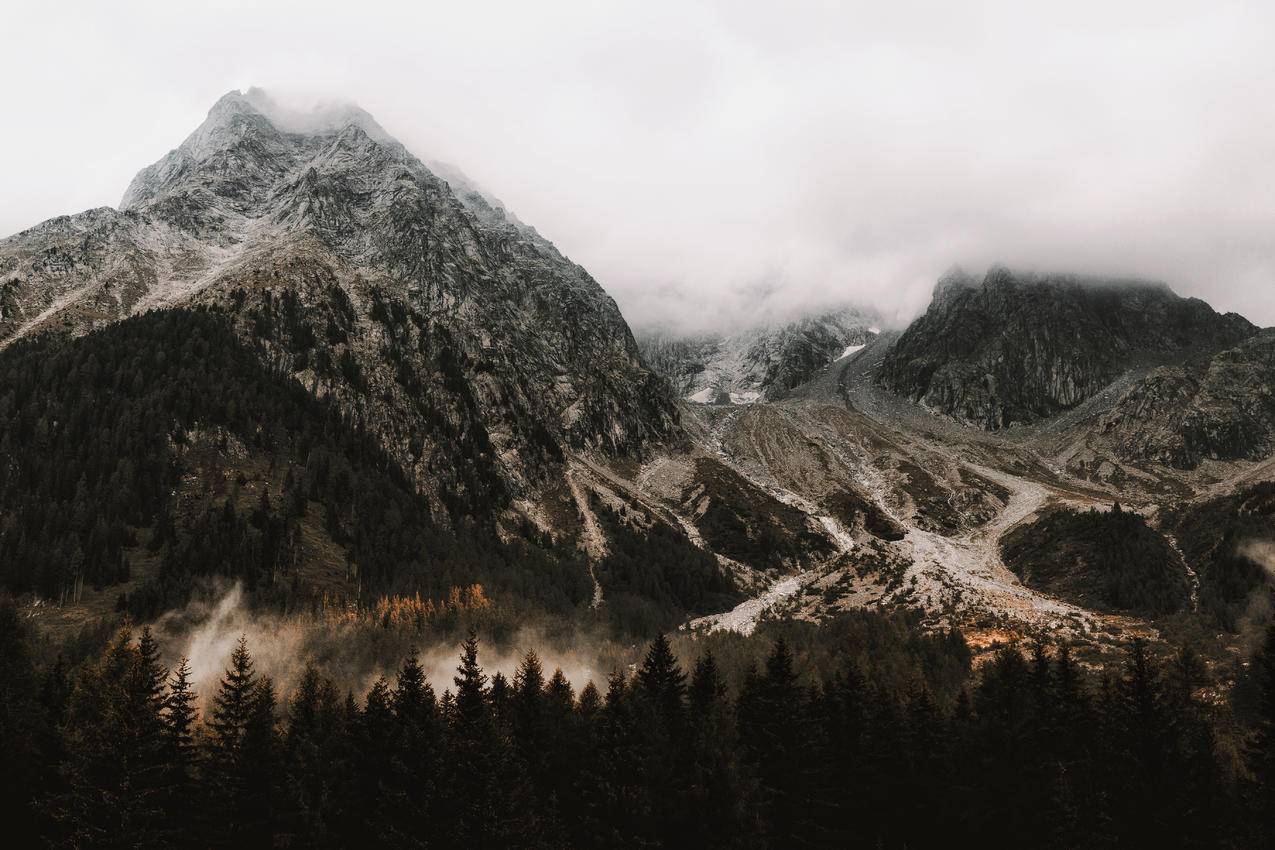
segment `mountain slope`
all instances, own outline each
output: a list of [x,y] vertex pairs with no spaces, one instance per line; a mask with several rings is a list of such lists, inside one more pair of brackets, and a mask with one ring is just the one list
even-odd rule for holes
[[467,184],[458,195],[356,106],[333,107],[301,114],[281,110],[264,92],[225,95],[182,145],[136,175],[117,211],[104,209],[56,219],[0,242],[0,345],[34,332],[58,328],[77,333],[152,307],[201,304],[232,313],[240,333],[263,342],[279,366],[376,433],[387,451],[435,496],[463,481],[451,439],[430,443],[422,417],[446,420],[449,434],[472,446],[472,457],[493,467],[502,485],[476,508],[492,510],[549,482],[565,451],[596,449],[611,454],[637,453],[677,434],[676,413],[664,383],[642,365],[635,342],[613,301],[583,269],[564,258],[552,245]]
[[1185,469],[1195,468],[1206,458],[1229,460],[1260,460],[1275,450],[1275,330],[1268,329],[1212,356],[1157,369],[1123,394],[1101,421],[1101,432],[1115,442],[1125,458],[1158,462]]
[[1053,416],[1091,397],[1132,365],[1160,358],[1183,359],[1191,353],[1214,351],[1234,344],[1256,332],[1256,328],[1236,314],[1219,315],[1201,300],[1180,298],[1162,284],[1058,276],[1018,275],[996,266],[979,285],[958,269],[939,280],[929,309],[904,332],[886,358],[878,377],[882,386],[931,409],[990,431]]
[[[564,613],[587,601],[591,590],[584,565],[568,551],[544,547],[534,535],[502,542],[481,526],[456,526],[435,514],[396,464],[332,403],[317,399],[236,334],[226,316],[215,311],[178,309],[136,316],[74,340],[46,334],[0,353],[0,588],[70,603],[96,591],[139,614],[152,615],[184,602],[197,578],[215,575],[240,580],[261,599],[305,607],[323,597],[335,604],[399,591],[443,599],[452,587],[484,583],[490,590]],[[474,490],[492,470],[471,466]]]

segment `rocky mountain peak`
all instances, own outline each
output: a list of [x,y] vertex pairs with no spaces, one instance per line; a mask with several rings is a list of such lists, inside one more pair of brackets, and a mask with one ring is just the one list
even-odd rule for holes
[[1134,280],[1087,278],[1070,275],[1021,273],[995,265],[976,286],[967,277],[950,273],[940,280],[930,307],[901,336],[884,361],[878,380],[883,386],[937,411],[991,430],[1032,421],[1064,411],[1089,398],[1134,364],[1181,357],[1191,352],[1215,351],[1250,336],[1256,329],[1239,315],[1220,315],[1202,301],[1179,297],[1163,283]]
[[932,302],[945,302],[962,292],[977,286],[977,281],[967,273],[958,265],[954,265],[939,277],[932,294]]
[[281,104],[259,88],[225,94],[181,145],[136,175],[118,212],[90,213],[0,243],[0,266],[8,275],[0,300],[0,345],[23,334],[57,327],[77,333],[148,308],[199,305],[229,313],[244,334],[261,338],[306,385],[339,399],[353,417],[374,423],[388,449],[424,479],[462,462],[426,451],[420,443],[430,430],[466,434],[474,457],[507,492],[525,491],[546,478],[548,468],[571,449],[629,452],[670,436],[678,427],[667,386],[643,366],[635,342],[614,302],[588,273],[469,184],[450,186],[355,105],[326,101],[302,108]]

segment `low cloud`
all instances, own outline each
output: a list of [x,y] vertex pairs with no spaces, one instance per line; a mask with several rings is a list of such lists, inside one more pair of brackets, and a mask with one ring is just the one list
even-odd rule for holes
[[[290,694],[308,665],[313,663],[341,689],[353,691],[360,699],[379,676],[385,676],[392,686],[397,669],[410,653],[417,657],[438,694],[453,687],[461,640],[452,632],[417,631],[408,627],[385,628],[366,619],[330,615],[288,615],[252,608],[241,584],[214,578],[199,586],[188,605],[165,613],[151,625],[163,652],[163,663],[171,669],[186,657],[202,710],[207,711],[239,638],[245,637],[258,674],[271,677],[283,696]],[[609,672],[627,665],[638,647],[623,647],[583,632],[549,634],[531,624],[496,645],[480,634],[480,662],[488,676],[500,672],[511,680],[528,649],[537,651],[547,677],[560,668],[578,691],[591,681],[603,689]]]
[[595,274],[636,326],[709,327],[749,321],[772,304],[816,308],[851,301],[872,304],[900,323],[924,308],[936,277],[953,262],[975,271],[991,264],[1152,277],[1265,325],[1275,323],[1275,157],[1275,52],[1269,49],[1275,5],[1198,0],[1113,4],[1084,0],[1057,7],[1009,2],[800,2],[783,7],[753,2],[595,4],[574,0],[502,7],[280,2],[267,7],[229,0],[174,17],[167,3],[87,4],[68,21],[60,8],[30,4],[11,12],[12,32],[58,32],[58,39],[13,39],[0,57],[7,78],[13,125],[0,141],[3,188],[0,231],[13,232],[50,216],[116,201],[134,172],[178,143],[224,90],[250,86],[327,93],[356,100],[424,159],[454,162]]
[[1246,608],[1240,619],[1239,625],[1240,639],[1246,655],[1251,655],[1263,647],[1269,627],[1275,614],[1275,541],[1254,539],[1242,542],[1237,547],[1237,554],[1262,567],[1266,580],[1249,595]]

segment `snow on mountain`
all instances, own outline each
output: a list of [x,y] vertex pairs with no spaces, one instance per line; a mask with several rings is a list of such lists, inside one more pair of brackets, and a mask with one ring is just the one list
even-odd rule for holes
[[613,300],[588,273],[452,167],[443,179],[385,131],[367,112],[351,104],[318,101],[304,108],[282,104],[258,88],[224,95],[179,146],[137,174],[116,209],[105,208],[59,217],[0,241],[0,347],[33,332],[81,333],[147,309],[197,305],[225,312],[245,335],[261,342],[307,386],[339,399],[350,415],[378,430],[388,450],[422,478],[447,488],[447,472],[468,462],[454,455],[458,444],[514,495],[552,477],[551,470],[570,449],[625,453],[659,441],[677,431],[676,415],[665,383],[643,366],[633,337]]
[[805,317],[786,324],[753,328],[730,334],[680,337],[654,332],[640,335],[639,344],[645,361],[670,380],[677,394],[691,402],[748,404],[777,397],[809,379],[817,370],[862,348],[877,332],[873,315],[858,308],[849,307]]

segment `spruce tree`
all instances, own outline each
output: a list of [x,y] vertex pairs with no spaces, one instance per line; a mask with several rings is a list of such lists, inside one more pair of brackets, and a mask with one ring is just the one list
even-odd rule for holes
[[656,710],[658,717],[665,725],[670,734],[680,731],[685,707],[686,675],[679,667],[666,635],[660,634],[651,643],[636,676],[636,693]]
[[133,641],[131,629],[126,626],[115,635],[95,664],[83,672],[74,689],[68,706],[67,719],[69,759],[66,766],[69,793],[58,807],[71,832],[73,844],[114,844],[132,840],[144,846],[160,842],[165,834],[162,718],[150,690],[151,672]]
[[278,814],[280,775],[280,741],[277,725],[277,696],[272,679],[263,676],[252,690],[249,712],[242,735],[237,775],[238,795],[234,815],[234,828],[230,832],[236,835],[237,842],[250,847],[270,847],[274,844]]
[[412,841],[411,836],[423,835],[428,831],[436,804],[436,780],[440,762],[442,740],[434,691],[413,652],[407,656],[399,669],[391,699],[396,725],[394,795],[401,803],[390,809],[390,819],[398,834]]
[[164,702],[163,718],[166,747],[166,777],[168,814],[171,828],[180,836],[190,829],[189,809],[195,802],[195,770],[197,753],[195,743],[195,732],[198,715],[196,706],[197,698],[190,681],[191,672],[188,661],[184,656],[171,676]]
[[487,677],[478,662],[478,638],[472,630],[463,643],[460,661],[453,681],[456,688],[449,732],[444,811],[451,817],[448,826],[455,842],[460,846],[501,844],[512,840],[520,825],[512,801],[517,789],[506,771],[510,766],[504,744],[494,723],[487,686]]
[[1264,644],[1252,662],[1252,674],[1257,685],[1257,697],[1255,701],[1255,731],[1248,752],[1248,763],[1254,778],[1254,810],[1259,831],[1268,836],[1275,835],[1275,623],[1267,628]]
[[254,665],[247,647],[246,636],[241,636],[232,652],[230,667],[226,670],[215,695],[212,713],[208,724],[212,735],[213,754],[217,762],[224,767],[229,767],[237,761],[243,737],[254,707],[256,679]]

